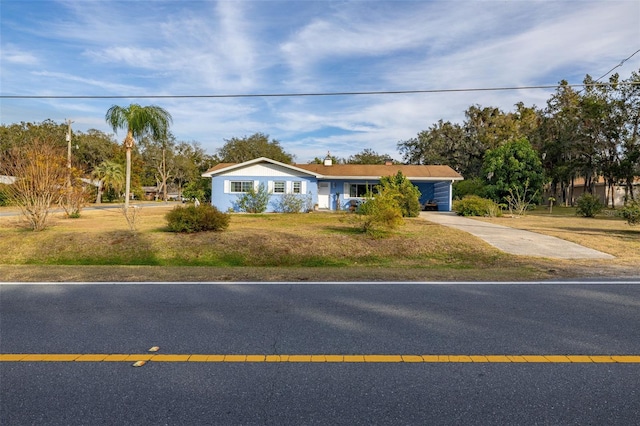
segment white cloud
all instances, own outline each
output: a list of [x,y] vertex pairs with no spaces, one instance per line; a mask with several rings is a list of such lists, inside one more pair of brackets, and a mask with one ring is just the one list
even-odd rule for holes
[[[133,93],[137,87],[132,85],[112,83],[108,81],[82,77],[75,75],[61,72],[41,71],[33,71],[32,74],[36,76],[48,78],[50,83],[49,85],[53,89],[49,89],[47,95],[53,95],[60,94],[60,90],[55,87],[60,85],[63,82],[70,82],[75,84],[79,83],[88,86],[103,89],[107,92],[124,93]],[[95,92],[87,93],[85,95],[93,95]],[[99,95],[104,95],[104,93],[96,93]],[[68,95],[76,91],[71,92],[67,92]]]
[[[598,77],[639,47],[632,44],[640,39],[640,3],[628,1],[591,2],[418,2],[350,1],[340,2],[212,1],[178,2],[67,2],[48,3],[51,11],[1,17],[3,38],[12,42],[2,46],[2,93],[81,95],[94,94],[212,94],[430,89],[553,84],[564,78],[579,82],[586,72]],[[109,131],[102,117],[112,103],[142,102],[160,104],[174,115],[173,133],[181,140],[197,140],[212,153],[226,139],[262,131],[283,142],[285,149],[304,161],[331,151],[345,157],[367,148],[399,158],[395,143],[414,136],[439,119],[463,121],[465,111],[471,104],[492,105],[509,111],[517,101],[544,106],[550,90],[518,91],[375,96],[297,98],[64,100],[37,102],[30,109],[24,101],[2,101],[2,120],[29,121],[34,114],[42,119],[78,117],[75,124]],[[640,67],[640,54],[619,69],[623,78]]]
[[9,44],[4,46],[0,51],[0,63],[5,63],[19,65],[36,65],[39,63],[39,59],[36,54],[22,49],[13,45]]
[[160,69],[167,65],[167,58],[163,51],[158,49],[146,49],[137,47],[123,46],[111,46],[100,50],[89,50],[85,52],[85,55],[99,63],[112,63],[137,68],[145,68],[153,70]]

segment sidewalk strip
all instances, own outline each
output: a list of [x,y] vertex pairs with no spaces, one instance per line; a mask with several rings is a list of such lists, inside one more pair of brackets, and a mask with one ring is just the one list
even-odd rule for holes
[[640,355],[582,355],[560,354],[489,355],[475,354],[427,354],[423,355],[411,354],[148,354],[36,354],[19,354],[5,353],[0,355],[0,362],[134,362],[139,361],[169,363],[331,363],[447,363],[545,363],[549,364],[590,363],[611,363],[640,364]]

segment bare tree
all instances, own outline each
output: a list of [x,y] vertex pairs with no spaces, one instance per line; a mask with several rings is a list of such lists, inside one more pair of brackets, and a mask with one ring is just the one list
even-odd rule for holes
[[68,218],[79,218],[82,210],[87,204],[92,196],[91,191],[89,186],[84,184],[81,178],[81,171],[72,167],[71,169],[67,168],[67,186],[62,195],[59,201],[59,205],[63,208]]
[[2,173],[15,177],[17,181],[8,186],[10,196],[21,211],[32,230],[39,231],[46,228],[51,208],[59,202],[65,194],[68,175],[64,151],[50,139],[34,139],[19,147],[12,148],[2,163]]

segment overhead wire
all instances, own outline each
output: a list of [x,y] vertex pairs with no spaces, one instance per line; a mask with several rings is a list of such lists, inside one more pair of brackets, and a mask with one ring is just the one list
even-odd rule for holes
[[[319,97],[342,96],[378,95],[418,94],[441,93],[478,92],[489,91],[508,91],[523,90],[546,89],[553,89],[558,87],[557,83],[556,85],[543,85],[523,86],[476,88],[424,89],[426,90],[364,91],[324,92],[280,93],[230,94],[184,94],[150,95],[141,94],[133,95],[0,95],[0,99],[186,99],[209,98],[249,98],[272,97]],[[589,84],[570,84],[566,86],[573,87],[602,86],[607,83],[595,83]],[[636,82],[621,83],[622,84],[638,85]]]
[[[519,86],[476,88],[461,88],[439,89],[382,91],[315,92],[299,93],[279,93],[231,94],[220,94],[144,95],[0,95],[0,99],[186,99],[209,98],[230,98],[291,97],[319,97],[342,96],[378,95],[419,94],[442,93],[480,92],[485,91],[511,91],[520,90],[553,89],[558,85],[534,85],[532,86]],[[594,83],[568,84],[567,87],[579,87],[583,88],[607,85],[598,81],[602,79],[621,66],[627,61],[640,52],[640,48],[594,81]],[[638,85],[638,82],[622,82],[618,84]]]
[[638,49],[628,57],[624,59],[618,64],[601,76],[594,81],[597,82],[608,75],[609,74],[614,70],[617,68],[622,66],[626,61],[630,59],[638,53],[640,52],[640,49]]

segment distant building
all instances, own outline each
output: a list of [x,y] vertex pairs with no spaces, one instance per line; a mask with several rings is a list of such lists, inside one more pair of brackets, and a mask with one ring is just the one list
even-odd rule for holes
[[[606,184],[604,178],[600,177],[595,182],[593,188],[593,194],[598,197],[603,204],[609,207],[619,207],[624,205],[625,198],[628,194],[625,185],[614,185],[610,187]],[[553,196],[556,198],[556,204],[561,205],[567,204],[568,205],[575,204],[576,200],[586,192],[584,177],[574,179],[572,187],[570,184],[563,190],[558,186],[556,195],[552,194],[550,187],[545,188],[544,197],[545,200]],[[634,194],[636,198],[640,197],[640,178],[636,178],[633,187]],[[613,197],[613,206],[612,205],[612,195]]]

